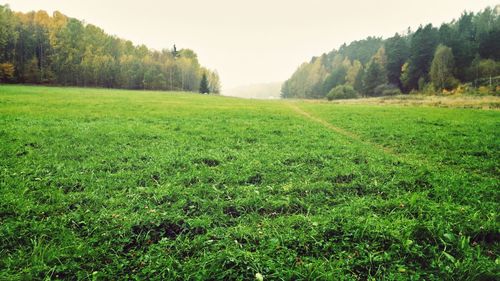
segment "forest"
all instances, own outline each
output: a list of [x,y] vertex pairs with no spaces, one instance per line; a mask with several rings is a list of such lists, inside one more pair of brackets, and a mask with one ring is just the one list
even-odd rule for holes
[[208,91],[212,93],[220,93],[220,81],[217,72],[207,69],[200,65],[196,53],[189,49],[177,49],[175,45],[170,49],[153,50],[143,45],[135,45],[131,42],[105,33],[101,28],[67,16],[57,11],[51,16],[45,11],[24,13],[12,11],[7,5],[0,6],[0,82],[70,86],[182,91],[199,91],[203,76],[206,76]]
[[490,94],[497,92],[500,70],[500,4],[493,8],[489,7],[477,13],[465,12],[457,19],[437,27],[430,24],[422,25],[414,32],[410,28],[403,34],[396,33],[393,37],[385,39],[378,37],[371,37],[343,45],[337,50],[314,57],[307,63],[302,64],[283,85],[281,90],[283,98],[305,98],[320,99],[326,97],[330,99],[393,95],[415,91],[426,93],[437,93],[459,91],[466,87],[484,86]]

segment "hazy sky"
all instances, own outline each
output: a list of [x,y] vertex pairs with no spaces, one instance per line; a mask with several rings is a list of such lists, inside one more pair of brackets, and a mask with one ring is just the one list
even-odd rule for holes
[[489,5],[493,6],[500,1],[480,0],[374,0],[370,1],[352,0],[307,0],[301,1],[287,0],[143,0],[0,0],[0,4],[9,4],[12,9],[23,12],[42,9],[50,12],[58,10],[67,15],[101,27],[109,33],[155,49],[170,48],[174,43],[180,48],[191,48],[198,54],[201,64],[218,71],[222,79],[223,89],[241,85],[265,82],[283,81],[289,77],[302,62],[307,61],[312,57],[339,47],[343,43],[364,38],[370,35],[387,37],[411,27],[415,29],[419,24],[428,23],[439,24],[457,17],[465,10],[478,11]]

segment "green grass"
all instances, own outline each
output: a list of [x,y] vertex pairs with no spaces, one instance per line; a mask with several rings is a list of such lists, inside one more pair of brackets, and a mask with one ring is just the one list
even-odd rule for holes
[[296,101],[261,101],[189,94],[93,89],[0,86],[0,280],[61,279],[102,280],[131,279],[197,279],[252,280],[258,272],[267,280],[367,280],[495,280],[500,275],[499,187],[500,111],[366,105],[318,104]]

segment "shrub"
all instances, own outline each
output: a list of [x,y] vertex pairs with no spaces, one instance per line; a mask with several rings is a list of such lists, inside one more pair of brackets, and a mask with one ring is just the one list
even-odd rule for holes
[[355,90],[354,90],[352,86],[346,85],[341,85],[334,88],[327,94],[327,99],[329,100],[342,99],[353,99],[358,98],[360,97],[359,93]]
[[492,93],[491,89],[490,88],[490,87],[485,86],[481,86],[477,89],[477,93],[480,95],[491,95]]
[[374,94],[377,96],[391,96],[400,95],[402,94],[399,88],[396,86],[392,84],[384,84],[377,86],[374,90]]
[[435,91],[435,87],[433,83],[427,83],[426,85],[425,83],[420,91],[421,94],[426,95],[435,95],[438,93]]
[[12,81],[14,77],[15,69],[14,65],[10,63],[1,63],[0,66],[0,81],[3,82],[8,82]]
[[467,93],[471,91],[471,87],[470,84],[459,84],[455,90],[454,91],[455,94],[460,95]]
[[450,77],[448,78],[442,82],[442,86],[438,86],[433,83],[433,86],[436,92],[440,92],[440,90],[446,90],[450,91],[456,88],[460,85],[460,81],[457,79],[453,77]]

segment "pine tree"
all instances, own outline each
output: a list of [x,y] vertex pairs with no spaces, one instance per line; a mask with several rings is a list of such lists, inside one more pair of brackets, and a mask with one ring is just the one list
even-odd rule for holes
[[368,67],[364,76],[364,91],[363,91],[365,96],[375,96],[375,88],[380,85],[387,83],[386,73],[381,65],[373,58]]
[[199,92],[202,94],[209,94],[210,92],[208,85],[208,81],[206,73],[203,73],[202,78],[200,82]]
[[385,47],[387,58],[387,63],[386,68],[387,72],[388,82],[397,86],[401,89],[403,88],[400,78],[402,71],[402,67],[409,58],[409,49],[408,44],[406,39],[397,34],[395,36],[388,39],[385,43]]
[[420,27],[411,38],[410,55],[410,59],[407,85],[409,89],[417,89],[419,85],[418,81],[427,81],[429,71],[436,48],[438,44],[439,36],[438,30],[430,24],[424,27]]

